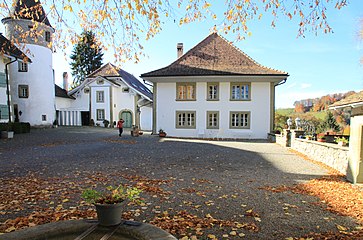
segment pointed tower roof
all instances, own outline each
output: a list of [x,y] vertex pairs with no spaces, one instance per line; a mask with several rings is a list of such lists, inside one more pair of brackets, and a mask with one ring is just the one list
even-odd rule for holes
[[40,0],[15,0],[15,1],[11,10],[11,13],[9,17],[3,19],[3,20],[13,18],[32,20],[42,23],[50,27],[52,27],[42,6],[40,2]]
[[157,70],[142,74],[141,77],[156,77],[179,76],[228,75],[246,75],[255,76],[259,75],[272,76],[288,76],[288,73],[281,71],[272,69],[261,65],[255,61],[246,54],[216,33],[212,33],[202,41],[174,62],[168,66]]

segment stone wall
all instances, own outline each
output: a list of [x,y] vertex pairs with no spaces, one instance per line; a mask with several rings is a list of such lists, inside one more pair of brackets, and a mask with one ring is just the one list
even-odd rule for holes
[[346,176],[347,173],[349,157],[349,147],[341,147],[336,144],[326,143],[296,138],[292,138],[291,144],[291,148],[301,153],[306,155],[313,160],[321,162],[337,170]]
[[302,135],[302,131],[292,130],[286,130],[281,134],[270,134],[274,136],[269,136],[269,138],[272,142],[274,139],[277,144],[287,147],[290,147],[295,150],[307,156],[313,160],[323,163],[337,170],[346,176],[348,171],[349,155],[349,147],[342,147],[332,143],[326,143],[303,139],[296,137]]

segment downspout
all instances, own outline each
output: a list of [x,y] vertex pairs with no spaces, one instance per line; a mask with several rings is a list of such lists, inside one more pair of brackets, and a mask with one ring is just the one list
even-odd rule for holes
[[143,79],[144,84],[149,86],[153,87],[153,85],[149,83],[145,82],[147,81]]
[[7,94],[7,99],[8,111],[8,115],[9,119],[8,120],[10,124],[11,121],[11,113],[10,109],[11,111],[10,100],[10,89],[9,84],[8,69],[8,65],[9,65],[17,61],[18,59],[19,58],[15,57],[15,60],[11,61],[10,62],[5,64],[5,72],[6,78]]
[[282,84],[286,83],[287,79],[286,77],[285,79],[284,79],[277,84],[275,85],[274,83],[273,92],[273,100],[272,98],[273,106],[271,107],[271,111],[270,128],[272,132],[274,130],[275,122],[275,98],[276,100],[275,94],[275,90],[276,86],[282,85]]
[[286,83],[287,79],[287,78],[283,79],[282,81],[275,85],[275,87],[283,84]]

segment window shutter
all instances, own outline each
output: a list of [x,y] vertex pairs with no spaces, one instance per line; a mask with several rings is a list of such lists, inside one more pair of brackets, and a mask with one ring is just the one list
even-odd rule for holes
[[6,77],[5,73],[0,72],[0,87],[6,87]]
[[8,107],[7,105],[0,105],[0,109],[1,113],[0,115],[0,119],[7,119],[9,118],[9,114]]

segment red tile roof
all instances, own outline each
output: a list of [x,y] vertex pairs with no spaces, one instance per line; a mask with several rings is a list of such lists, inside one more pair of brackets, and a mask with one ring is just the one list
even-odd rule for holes
[[174,62],[168,66],[157,70],[142,74],[141,77],[155,77],[178,76],[191,76],[214,75],[248,75],[252,76],[259,75],[288,76],[288,73],[263,66],[255,61],[246,54],[222,37],[216,33],[212,33],[206,38]]

